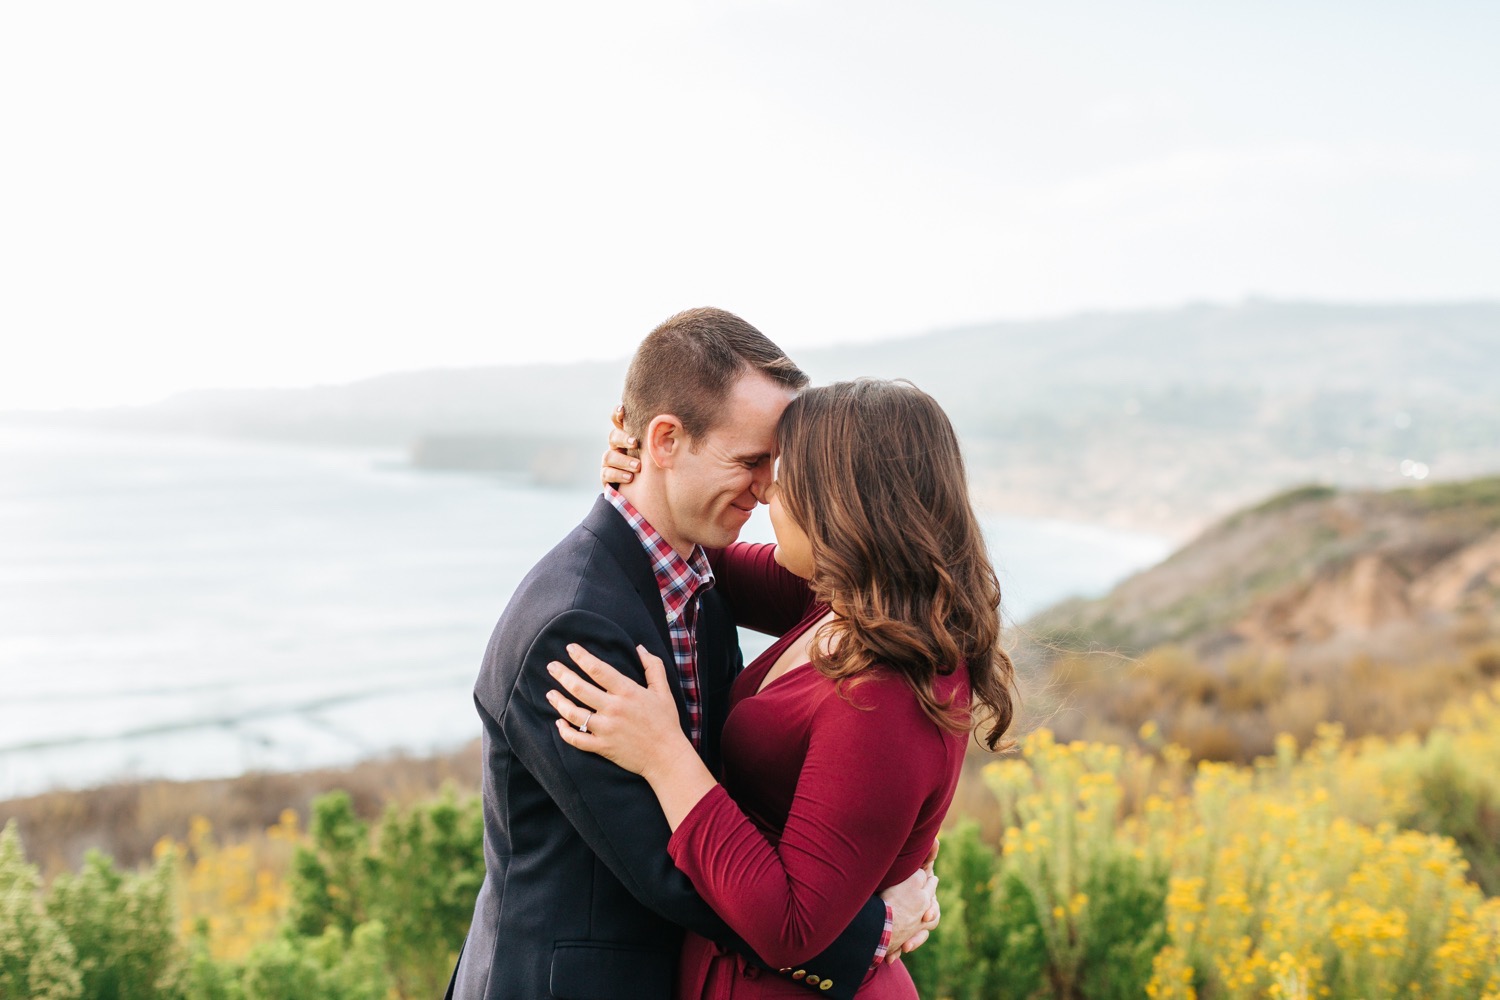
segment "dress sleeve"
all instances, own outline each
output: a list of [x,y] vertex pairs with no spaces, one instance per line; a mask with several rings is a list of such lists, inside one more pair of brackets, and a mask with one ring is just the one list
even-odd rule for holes
[[775,545],[767,543],[734,543],[725,549],[707,551],[715,577],[715,588],[721,592],[730,606],[736,624],[779,637],[795,626],[814,604],[813,594],[806,581],[780,566],[774,559]]
[[872,678],[849,691],[861,708],[830,692],[812,718],[809,747],[782,838],[773,845],[719,784],[694,807],[668,841],[672,858],[714,910],[772,966],[791,964],[824,948],[876,892],[911,835],[926,801],[947,787],[947,747],[936,727],[922,716],[900,680]]

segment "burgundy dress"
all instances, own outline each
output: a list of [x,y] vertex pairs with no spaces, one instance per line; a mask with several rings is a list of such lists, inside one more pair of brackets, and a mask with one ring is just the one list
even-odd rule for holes
[[[772,561],[773,546],[738,544],[714,556],[714,571],[741,624],[763,631],[786,633],[735,680],[723,736],[722,781],[694,807],[669,840],[670,855],[702,896],[765,960],[778,967],[791,967],[828,947],[872,895],[907,878],[923,863],[954,794],[968,738],[943,730],[926,717],[909,685],[895,673],[879,667],[847,688],[847,698],[812,666],[798,666],[757,690],[783,650],[828,611],[813,602],[807,586]],[[690,932],[683,949],[678,986],[679,998],[809,997],[809,987],[762,969]],[[858,995],[863,1000],[910,999],[918,997],[904,966],[883,964],[866,976]],[[967,670],[938,678],[938,696],[968,704]]]

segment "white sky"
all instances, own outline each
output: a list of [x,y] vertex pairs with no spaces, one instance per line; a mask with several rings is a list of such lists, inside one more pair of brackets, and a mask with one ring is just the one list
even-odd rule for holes
[[13,0],[0,9],[0,409],[140,402],[192,387],[310,384],[408,368],[624,355],[661,318],[691,304],[733,308],[788,348],[905,333],[971,321],[1263,295],[1368,301],[1500,298],[1500,4],[1489,2],[1134,0],[1130,3],[835,0],[606,0],[596,3]]

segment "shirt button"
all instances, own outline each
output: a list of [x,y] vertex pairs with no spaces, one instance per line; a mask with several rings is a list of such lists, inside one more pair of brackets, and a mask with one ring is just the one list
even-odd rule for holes
[[829,990],[833,987],[833,983],[831,979],[824,979],[819,985],[819,989],[825,991]]
[[801,980],[807,975],[806,970],[799,969],[792,973],[792,978],[796,980]]
[[821,978],[816,975],[808,975],[806,978],[806,983],[811,986],[817,986]]

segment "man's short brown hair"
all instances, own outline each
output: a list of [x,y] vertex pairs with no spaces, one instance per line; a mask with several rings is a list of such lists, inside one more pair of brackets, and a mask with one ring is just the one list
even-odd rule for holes
[[811,380],[766,336],[736,315],[717,308],[695,308],[674,315],[652,331],[638,347],[627,372],[623,395],[626,431],[643,442],[650,420],[663,413],[677,416],[689,438],[697,438],[715,428],[722,420],[731,388],[740,375],[750,371],[759,372],[779,384],[798,391]]

